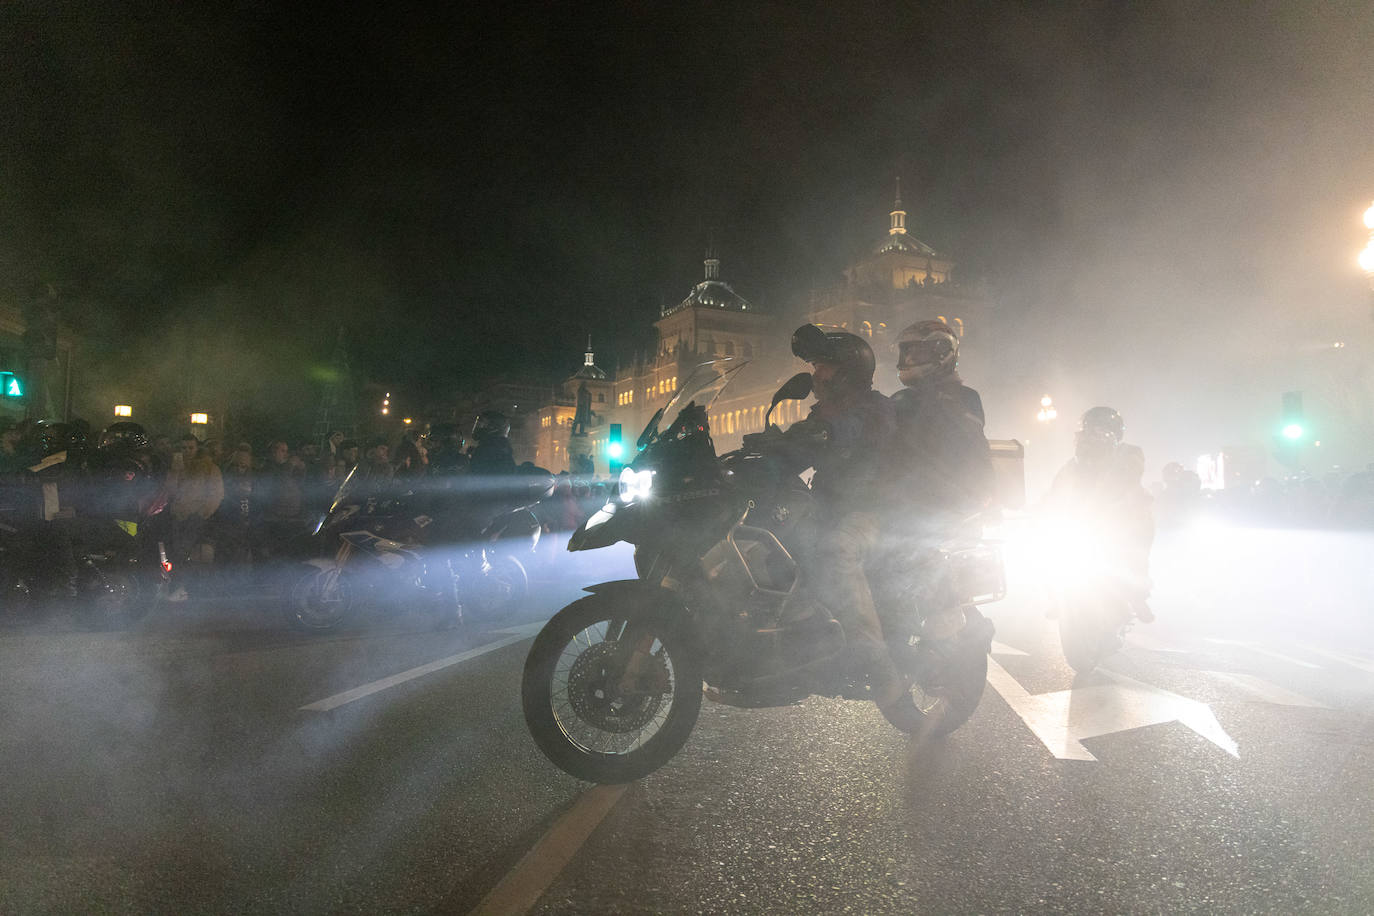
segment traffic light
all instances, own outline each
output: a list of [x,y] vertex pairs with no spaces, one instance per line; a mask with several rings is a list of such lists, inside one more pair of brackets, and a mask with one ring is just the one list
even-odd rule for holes
[[1280,432],[1283,438],[1294,444],[1300,443],[1306,437],[1306,428],[1303,411],[1302,396],[1301,391],[1289,391],[1282,394],[1282,407]]
[[0,397],[12,399],[24,398],[24,384],[20,377],[9,371],[1,371],[0,376]]
[[1301,464],[1301,451],[1309,436],[1309,430],[1303,412],[1302,394],[1299,390],[1282,393],[1280,419],[1277,431],[1274,437],[1274,456],[1280,463],[1297,470]]
[[609,433],[606,451],[610,473],[613,478],[618,475],[623,465],[624,449],[622,434],[622,425],[618,423],[612,423],[609,427]]

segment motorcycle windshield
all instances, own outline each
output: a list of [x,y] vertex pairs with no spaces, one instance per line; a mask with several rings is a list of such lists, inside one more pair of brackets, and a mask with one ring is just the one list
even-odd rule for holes
[[749,362],[731,357],[724,357],[703,363],[694,368],[668,403],[656,413],[640,436],[639,443],[648,445],[657,435],[662,417],[670,417],[675,421],[679,410],[694,403],[707,410],[734,377]]
[[356,465],[346,477],[336,493],[326,517],[332,516],[340,507],[348,504],[354,490],[358,472]]

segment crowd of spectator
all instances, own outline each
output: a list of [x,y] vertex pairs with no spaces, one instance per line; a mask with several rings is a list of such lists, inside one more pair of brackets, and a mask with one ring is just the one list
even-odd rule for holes
[[1154,488],[1154,506],[1156,518],[1161,527],[1177,526],[1197,518],[1212,518],[1235,524],[1259,527],[1359,529],[1374,529],[1374,463],[1354,472],[1330,472],[1323,475],[1295,474],[1284,477],[1264,477],[1249,483],[1230,483],[1221,489],[1203,489],[1199,476],[1177,464],[1169,464],[1164,469],[1161,482]]

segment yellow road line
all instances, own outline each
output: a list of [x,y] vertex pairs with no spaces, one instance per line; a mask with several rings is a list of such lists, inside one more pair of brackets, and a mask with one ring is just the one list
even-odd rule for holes
[[538,900],[626,791],[628,785],[601,785],[584,792],[572,806],[468,915],[471,916],[518,916],[527,912]]

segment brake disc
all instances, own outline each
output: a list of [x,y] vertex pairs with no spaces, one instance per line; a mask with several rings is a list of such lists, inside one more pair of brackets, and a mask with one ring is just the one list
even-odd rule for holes
[[[568,677],[568,697],[574,713],[581,719],[601,730],[613,733],[624,733],[641,729],[650,722],[662,706],[666,693],[652,690],[624,692],[619,688],[623,669],[618,657],[621,647],[616,642],[600,642],[581,653],[573,663]],[[638,679],[640,683],[670,684],[667,659],[660,653],[648,657]]]

